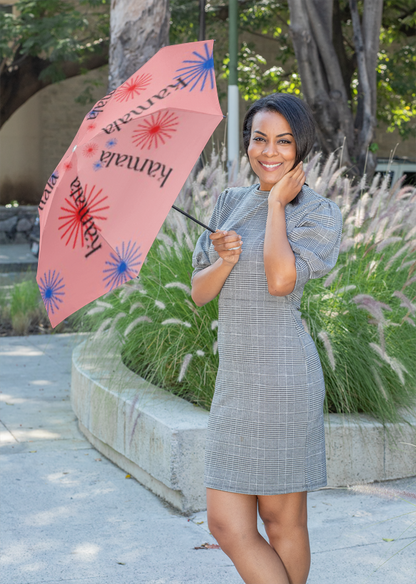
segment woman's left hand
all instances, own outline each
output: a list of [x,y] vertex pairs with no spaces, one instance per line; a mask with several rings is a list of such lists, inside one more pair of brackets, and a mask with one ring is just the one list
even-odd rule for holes
[[301,161],[296,167],[285,175],[273,186],[269,194],[268,201],[269,199],[269,204],[279,201],[284,207],[295,198],[300,191],[305,181],[305,174],[303,170],[303,164]]

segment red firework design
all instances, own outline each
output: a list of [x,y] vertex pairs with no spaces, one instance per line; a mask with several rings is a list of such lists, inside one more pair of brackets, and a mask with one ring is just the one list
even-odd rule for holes
[[141,92],[148,87],[152,80],[152,76],[148,74],[143,74],[137,76],[134,78],[127,81],[119,87],[116,91],[114,95],[114,99],[119,102],[127,101],[131,98],[132,99],[140,95]]
[[150,149],[153,147],[158,148],[160,142],[165,145],[165,139],[170,139],[176,130],[176,126],[178,125],[178,118],[174,113],[166,112],[158,112],[158,114],[152,115],[150,119],[144,119],[142,123],[138,125],[136,130],[133,133],[132,140],[134,144],[142,149],[146,148]]
[[83,155],[89,158],[93,157],[97,152],[98,151],[98,147],[96,143],[87,143],[84,147],[82,153],[83,151]]
[[87,131],[91,131],[95,129],[96,128],[96,124],[92,121],[88,123],[87,128],[86,126]]
[[103,196],[99,198],[103,190],[101,189],[94,193],[96,187],[92,186],[88,194],[88,185],[85,185],[84,194],[85,203],[77,202],[73,199],[66,198],[67,207],[60,207],[66,214],[58,218],[63,223],[59,226],[59,230],[63,230],[61,237],[62,240],[66,237],[65,246],[73,242],[72,248],[74,249],[79,239],[81,243],[82,248],[85,244],[85,237],[84,232],[90,220],[93,220],[95,226],[97,231],[101,231],[100,227],[97,225],[97,221],[103,221],[108,218],[98,214],[110,208],[109,205],[103,206],[104,201],[109,197]]
[[72,163],[69,161],[67,161],[63,163],[63,169],[66,171],[70,171],[68,170],[72,169]]

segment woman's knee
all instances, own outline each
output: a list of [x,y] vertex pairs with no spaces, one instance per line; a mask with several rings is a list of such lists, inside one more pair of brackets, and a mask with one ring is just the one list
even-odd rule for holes
[[237,547],[243,545],[258,533],[257,528],[257,501],[255,496],[245,495],[211,490],[207,489],[207,511],[208,526],[211,533],[216,539],[225,552],[225,548]]
[[248,531],[246,526],[238,525],[229,518],[221,516],[213,512],[208,512],[208,527],[210,532],[220,544],[226,545],[229,542],[238,542],[248,538]]
[[[297,494],[280,495],[268,497],[259,497],[259,514],[264,524],[268,536],[279,537],[289,537],[294,536],[307,529],[307,518],[306,493],[295,493]],[[287,495],[298,495],[291,497]]]

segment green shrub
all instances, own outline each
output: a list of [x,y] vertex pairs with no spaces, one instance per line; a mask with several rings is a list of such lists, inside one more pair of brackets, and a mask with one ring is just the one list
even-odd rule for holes
[[[306,167],[308,184],[319,193],[332,199],[338,204],[343,214],[344,228],[339,258],[335,269],[323,279],[309,281],[306,285],[301,307],[304,326],[314,340],[321,359],[326,385],[325,412],[371,414],[383,422],[399,421],[416,404],[416,306],[414,302],[416,291],[416,190],[411,187],[400,188],[400,183],[388,188],[386,179],[381,184],[377,176],[369,187],[364,180],[353,187],[332,155],[322,170],[317,156]],[[83,314],[83,328],[95,331],[98,337],[118,336],[122,341],[122,358],[127,366],[153,383],[209,410],[213,394],[217,369],[216,332],[218,305],[217,299],[200,308],[195,306],[190,297],[190,284],[192,251],[201,229],[179,215],[171,212],[163,230],[150,251],[139,277],[92,304]],[[194,211],[203,221],[210,216],[216,197],[209,197],[210,185],[223,179],[222,168],[217,158],[184,188],[182,203],[191,206],[184,192],[191,190],[196,204]]]
[[0,288],[0,334],[5,335],[16,335],[18,336],[30,334],[49,333],[55,334],[65,331],[71,330],[71,323],[77,321],[77,314],[73,315],[65,322],[52,329],[39,289],[38,285],[33,274],[22,274],[22,280],[14,283],[4,288]]

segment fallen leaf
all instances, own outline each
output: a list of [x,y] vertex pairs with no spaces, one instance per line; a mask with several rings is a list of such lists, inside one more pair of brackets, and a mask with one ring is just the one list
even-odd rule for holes
[[120,565],[126,565],[126,563],[122,562],[116,562]]
[[396,540],[389,538],[383,538],[382,537],[383,541],[388,542],[392,542]]
[[128,479],[131,478],[132,478],[130,474],[128,474],[124,477]]
[[38,451],[29,451],[29,453],[35,453]]
[[194,549],[198,550],[199,549],[221,549],[219,545],[217,544],[213,544],[205,543],[201,545],[203,546],[198,547],[194,547]]
[[205,523],[203,522],[205,521],[200,521],[195,523],[198,525]]
[[15,405],[13,403],[5,402],[7,406],[8,405]]
[[103,459],[99,458],[96,458],[95,461],[100,461]]

